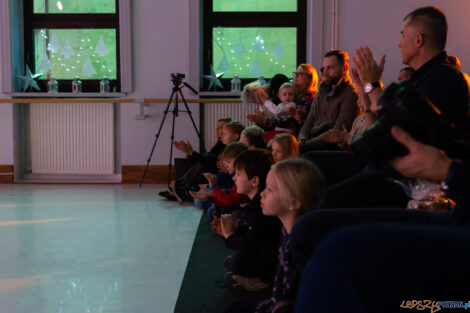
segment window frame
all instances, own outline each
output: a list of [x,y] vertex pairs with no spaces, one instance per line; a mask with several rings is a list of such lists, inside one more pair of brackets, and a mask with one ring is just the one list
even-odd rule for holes
[[[213,0],[202,0],[202,41],[201,57],[202,63],[200,77],[200,90],[207,92],[209,81],[202,76],[210,74],[210,65],[213,61],[212,48],[212,31],[213,27],[294,27],[297,29],[297,51],[296,64],[306,63],[307,51],[307,0],[297,0],[297,12],[213,12]],[[220,80],[225,90],[230,90],[230,84],[231,78],[222,78]],[[257,78],[240,78],[243,85]]]
[[[34,48],[34,29],[84,29],[88,28],[93,29],[115,29],[116,33],[116,79],[110,80],[111,88],[116,87],[117,92],[121,91],[120,45],[119,8],[119,0],[115,0],[116,13],[34,13],[34,0],[24,0],[24,56],[25,61],[30,67],[34,74],[37,72],[36,66],[34,58],[35,53]],[[82,92],[99,92],[100,79],[85,79],[81,78],[82,84]],[[72,92],[72,79],[56,79],[59,83],[59,92]],[[47,90],[47,79],[38,79],[37,82],[42,91]]]

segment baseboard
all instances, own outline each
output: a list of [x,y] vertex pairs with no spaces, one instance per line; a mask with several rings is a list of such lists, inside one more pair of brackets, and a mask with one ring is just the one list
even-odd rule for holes
[[[150,165],[148,169],[145,177],[144,184],[166,184],[168,181],[168,165]],[[145,165],[126,165],[122,167],[122,184],[138,184],[140,181],[145,169]],[[170,179],[174,179],[175,175],[174,166],[172,166],[171,175]]]
[[[168,181],[168,165],[150,165],[147,171],[145,179],[143,184],[166,184]],[[126,165],[122,167],[122,184],[138,184],[140,181],[144,171],[145,167],[144,165]],[[0,184],[10,184],[14,183],[14,169],[13,165],[0,165]],[[171,175],[170,179],[175,179],[175,173],[174,166],[172,166]],[[33,180],[35,181],[24,181],[27,182],[32,182],[37,183],[40,181]],[[105,182],[109,183],[112,181],[107,181]],[[115,183],[118,181],[113,181],[111,182]],[[75,179],[73,182],[77,182]]]
[[13,165],[0,165],[0,184],[12,184],[14,181],[14,169]]

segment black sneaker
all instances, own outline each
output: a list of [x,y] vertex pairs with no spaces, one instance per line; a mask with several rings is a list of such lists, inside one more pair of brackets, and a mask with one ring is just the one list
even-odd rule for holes
[[157,194],[162,197],[167,199],[168,200],[176,201],[177,199],[167,191],[162,191]]
[[181,204],[186,201],[191,201],[192,199],[192,198],[187,190],[179,184],[177,182],[175,183],[174,194],[175,196],[177,201]]

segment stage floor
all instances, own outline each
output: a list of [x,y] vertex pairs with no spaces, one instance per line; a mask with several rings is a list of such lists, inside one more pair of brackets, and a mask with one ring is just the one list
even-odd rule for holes
[[26,184],[10,185],[0,185],[0,313],[98,313],[111,312],[122,313],[173,312],[202,212],[189,203],[182,206],[177,203],[160,199],[156,192],[163,189],[164,185],[147,185],[142,188],[134,185],[32,185]]

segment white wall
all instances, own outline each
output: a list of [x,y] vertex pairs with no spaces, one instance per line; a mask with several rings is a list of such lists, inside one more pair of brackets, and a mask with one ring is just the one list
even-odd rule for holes
[[[189,1],[159,0],[141,0],[132,2],[133,42],[134,92],[128,95],[129,98],[169,98],[173,84],[170,80],[170,74],[174,72],[185,73],[187,82],[189,75]],[[138,106],[133,104],[121,104],[121,156],[123,165],[145,164],[161,122],[166,104],[151,104],[144,110],[151,116],[145,120],[134,120],[139,111]],[[168,164],[172,118],[172,114],[168,113],[166,120],[158,141],[151,164]],[[183,139],[192,141],[194,149],[198,147],[198,139],[187,113],[180,113],[175,124],[175,139]],[[194,120],[199,128],[199,104],[189,104]],[[185,98],[196,98],[190,93],[185,91]],[[176,156],[183,156],[178,151]],[[184,104],[180,102],[182,110]]]
[[[397,46],[403,17],[413,9],[420,6],[434,4],[442,8],[447,16],[449,24],[448,53],[459,56],[464,71],[470,72],[470,46],[466,34],[470,28],[470,21],[465,17],[470,10],[470,0],[445,0],[441,1],[407,0],[384,1],[368,0],[339,0],[336,12],[331,4],[333,0],[318,0],[323,2],[324,13],[323,18],[323,36],[322,40],[325,50],[332,48],[332,19],[337,13],[338,23],[337,48],[346,50],[352,55],[358,45],[369,45],[377,56],[387,54],[384,82],[389,83],[395,80],[398,70],[402,68],[400,51]],[[190,0],[140,0],[132,2],[134,87],[135,91],[126,97],[133,98],[168,98],[171,92],[170,72],[184,72],[189,83],[190,53],[199,53],[190,49],[190,36],[196,36],[199,30],[190,26]],[[163,116],[163,111],[166,104],[153,104],[146,108],[146,113],[151,115],[147,120],[135,120],[135,115],[139,114],[138,104],[121,104],[121,127],[120,131],[121,161],[123,165],[145,164]],[[0,164],[13,164],[12,104],[0,104]],[[151,164],[168,164],[171,126],[171,113],[167,118]],[[176,122],[176,139],[188,139],[197,147],[197,137],[186,113],[181,113]],[[199,112],[197,104],[189,104],[197,124]],[[190,93],[185,92],[186,98],[195,98]],[[320,60],[312,64],[319,68]],[[176,156],[182,156],[177,151]]]

